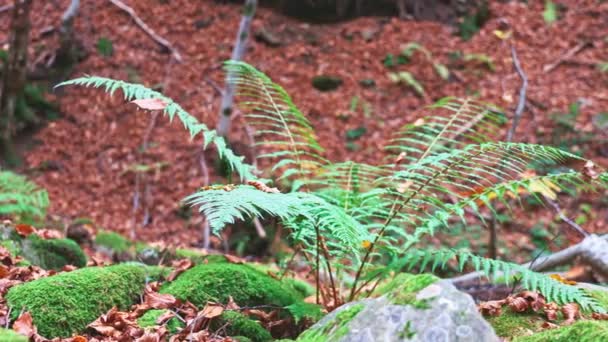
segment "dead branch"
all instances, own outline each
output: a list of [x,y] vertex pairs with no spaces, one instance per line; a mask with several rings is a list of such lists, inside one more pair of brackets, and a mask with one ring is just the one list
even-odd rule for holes
[[7,12],[5,11],[9,11],[15,6],[12,4],[9,4],[5,5],[1,7],[0,8],[0,13]]
[[[245,0],[244,8],[242,17],[237,34],[235,44],[232,53],[231,60],[238,61],[242,60],[246,50],[248,39],[250,35],[250,28],[257,5],[257,0]],[[235,86],[231,80],[233,76],[231,73],[227,73],[226,78],[226,88],[222,95],[217,131],[218,135],[223,137],[227,137],[230,131],[231,117],[233,110],[233,103],[235,90]]]
[[526,99],[526,95],[528,84],[528,80],[526,75],[522,68],[515,49],[514,46],[511,46],[511,52],[514,66],[518,74],[522,81],[522,83],[519,94],[519,98],[514,117],[512,126],[508,133],[507,138],[507,142],[512,142],[513,136],[521,118],[521,116],[525,107]]
[[[538,272],[550,269],[568,263],[579,256],[595,270],[603,275],[608,275],[608,234],[600,236],[594,234],[586,237],[582,242],[550,255],[542,257],[522,265],[521,266]],[[482,272],[474,272],[457,277],[451,278],[451,282],[457,284],[469,282],[484,275]],[[502,276],[502,272],[499,272],[498,277]]]
[[138,17],[134,10],[130,7],[123,3],[119,0],[108,0],[113,4],[125,12],[128,13],[138,26],[147,34],[157,43],[165,48],[170,51],[175,60],[182,63],[182,57],[176,49],[171,43],[154,32],[142,19]]
[[543,72],[546,73],[550,72],[556,68],[565,61],[570,59],[588,45],[588,42],[582,42],[577,45],[564,53],[556,60],[553,63],[547,64],[543,67]]

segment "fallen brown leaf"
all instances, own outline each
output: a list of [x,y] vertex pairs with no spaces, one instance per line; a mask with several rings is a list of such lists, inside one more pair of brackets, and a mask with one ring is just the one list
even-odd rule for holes
[[140,99],[131,101],[131,103],[133,103],[140,107],[140,108],[148,110],[163,110],[167,107],[168,103],[161,99],[152,98],[154,99]]
[[33,320],[31,314],[28,312],[23,312],[17,319],[13,324],[13,330],[20,334],[25,336],[32,337],[37,331],[36,327],[33,324]]
[[176,279],[178,275],[182,273],[186,270],[190,268],[194,265],[192,261],[189,259],[181,259],[183,260],[179,260],[172,262],[173,271],[171,272],[167,278],[167,281],[172,281]]
[[16,225],[15,226],[15,231],[20,235],[24,237],[26,237],[33,233],[35,233],[36,229],[33,226],[25,224],[18,224]]
[[564,305],[563,305],[561,309],[561,311],[564,316],[564,320],[563,324],[568,325],[573,324],[576,319],[580,317],[580,311],[579,306],[575,303],[568,303]]

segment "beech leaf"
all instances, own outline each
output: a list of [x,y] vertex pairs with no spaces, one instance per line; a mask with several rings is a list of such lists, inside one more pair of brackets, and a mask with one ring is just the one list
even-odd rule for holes
[[140,107],[140,108],[148,110],[163,110],[167,107],[168,103],[164,100],[155,98],[150,98],[152,99],[139,99],[131,101],[133,103]]

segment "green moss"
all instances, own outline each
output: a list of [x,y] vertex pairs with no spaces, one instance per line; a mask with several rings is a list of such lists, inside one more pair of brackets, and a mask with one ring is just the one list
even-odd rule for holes
[[297,292],[303,297],[305,298],[315,294],[315,288],[307,282],[303,281],[293,278],[285,278],[281,281],[285,284],[284,285],[292,289]]
[[494,316],[486,317],[486,319],[494,329],[497,335],[501,337],[509,337],[527,335],[531,334],[542,329],[541,326],[545,320],[539,315],[534,313],[517,313],[507,309],[499,316]]
[[128,252],[132,244],[130,241],[121,235],[115,232],[102,230],[97,233],[95,237],[95,245],[107,248],[116,253],[121,253]]
[[228,262],[224,255],[218,254],[211,254],[207,255],[195,250],[179,248],[175,250],[174,259],[190,259],[193,263],[197,264],[208,263],[223,263]]
[[359,314],[364,308],[364,304],[356,304],[340,312],[329,322],[323,327],[316,329],[309,329],[299,336],[297,340],[299,342],[320,342],[333,341],[345,336],[348,332],[348,328],[347,324]]
[[33,264],[41,267],[45,269],[53,269],[58,270],[67,265],[82,267],[86,266],[87,260],[86,255],[77,243],[69,239],[43,239],[33,234],[22,240],[22,255]]
[[146,267],[136,264],[121,264],[107,267],[91,267],[40,279],[12,287],[6,295],[6,300],[13,313],[13,319],[22,310],[30,312],[40,334],[48,338],[67,337],[75,333],[80,332],[90,323],[114,306],[124,311],[134,303],[142,292],[146,282],[147,272]]
[[388,295],[388,297],[394,304],[401,305],[411,305],[420,309],[424,309],[429,307],[428,303],[429,299],[421,300],[416,300],[417,293],[421,290],[434,283],[440,279],[430,274],[424,274],[416,275],[405,273],[398,274],[398,275],[388,283],[382,286],[374,292],[374,296]]
[[22,335],[19,334],[12,330],[0,328],[0,341],[5,342],[28,342],[29,340],[26,336]]
[[[155,326],[159,325],[157,322],[158,318],[165,314],[169,310],[158,310],[154,309],[148,311],[137,320],[138,325],[143,328]],[[185,325],[182,321],[175,317],[169,319],[165,324],[170,334],[174,334],[176,333],[185,327]]]
[[287,306],[302,298],[301,296],[283,285],[277,280],[246,265],[226,263],[210,263],[196,266],[183,273],[174,281],[165,285],[161,289],[160,293],[169,293],[182,300],[187,300],[196,305],[202,305],[209,301],[214,301],[222,303],[226,303],[230,295],[236,303],[242,306],[268,305]]
[[21,250],[18,242],[11,240],[3,240],[1,241],[0,242],[0,246],[4,247],[8,250],[12,257],[14,257],[21,254]]
[[542,342],[546,341],[557,342],[569,342],[573,341],[582,342],[595,342],[608,341],[608,321],[596,321],[589,320],[585,321],[578,321],[571,325],[548,330],[529,336],[518,337],[512,340],[515,342]]
[[212,330],[217,330],[224,327],[226,336],[242,336],[254,342],[263,342],[272,340],[272,336],[267,330],[263,328],[261,324],[236,311],[225,311],[218,319],[213,321],[211,326]]

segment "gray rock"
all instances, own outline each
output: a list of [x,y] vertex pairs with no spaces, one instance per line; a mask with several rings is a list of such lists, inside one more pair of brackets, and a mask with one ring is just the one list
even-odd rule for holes
[[[377,298],[361,300],[344,305],[325,317],[301,335],[298,341],[362,342],[423,341],[428,342],[490,342],[499,340],[492,328],[479,313],[473,300],[469,295],[459,291],[448,281],[440,280],[428,275],[415,276],[404,274],[396,278],[393,284],[388,285],[389,291]],[[420,282],[421,277],[426,277]]]

